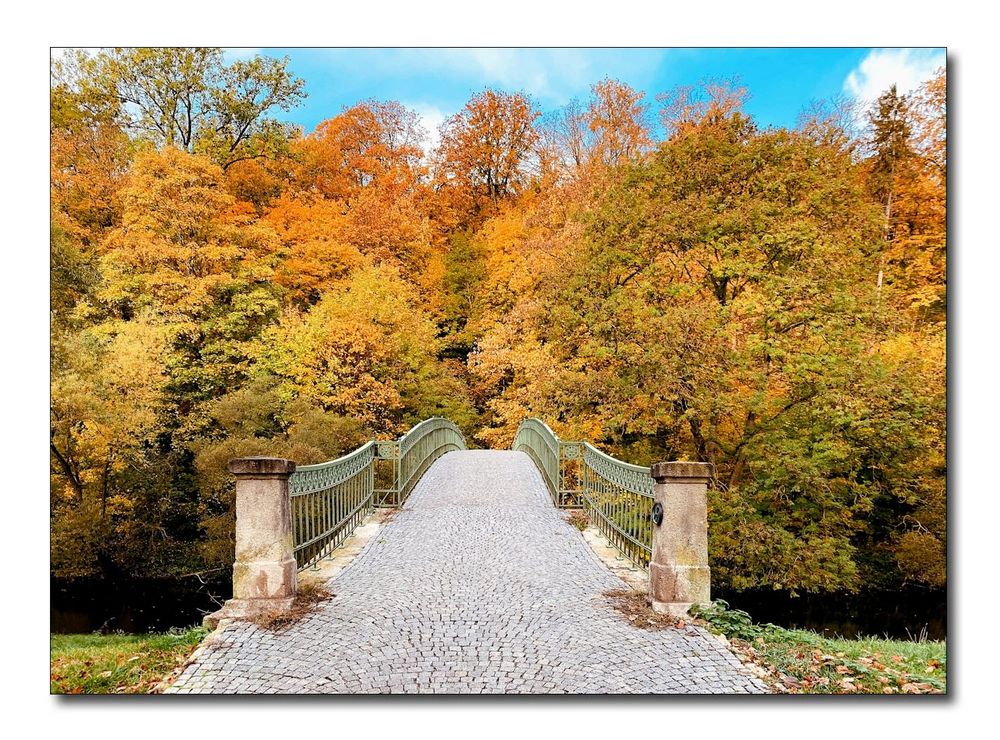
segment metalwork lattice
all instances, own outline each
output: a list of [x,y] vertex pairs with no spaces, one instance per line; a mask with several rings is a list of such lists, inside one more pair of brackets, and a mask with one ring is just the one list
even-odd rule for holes
[[[418,424],[397,440],[381,440],[369,441],[354,451],[334,460],[314,465],[299,466],[289,479],[294,553],[299,570],[315,564],[343,542],[375,506],[398,506],[405,500],[419,479],[432,463],[447,451],[465,448],[465,438],[459,428],[447,419],[434,417]],[[376,470],[376,462],[385,460],[389,463],[390,470]]]
[[341,544],[373,506],[375,442],[368,442],[354,451],[335,460],[315,465],[300,466],[290,477],[289,483],[294,550],[297,566],[300,570],[320,560]]
[[392,506],[398,506],[402,504],[425,471],[429,468],[431,464],[448,451],[466,449],[465,437],[457,425],[442,417],[433,417],[416,425],[398,440],[394,449],[394,485],[392,491]]
[[601,451],[589,443],[561,440],[542,420],[531,418],[524,420],[518,428],[512,448],[526,452],[536,464],[551,493],[555,505],[561,508],[584,508],[591,521],[620,551],[638,565],[646,567],[651,557],[652,535],[653,480],[649,468],[623,462]]
[[584,443],[584,457],[582,490],[583,506],[590,519],[621,552],[642,567],[648,566],[652,551],[652,514],[654,481],[648,468],[627,463],[610,456],[588,443]]

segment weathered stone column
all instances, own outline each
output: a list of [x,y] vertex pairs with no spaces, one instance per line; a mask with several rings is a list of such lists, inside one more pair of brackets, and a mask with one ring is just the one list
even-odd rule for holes
[[707,463],[689,462],[660,462],[651,466],[651,474],[654,479],[654,505],[659,504],[662,508],[662,522],[653,528],[652,558],[649,567],[649,579],[650,597],[655,611],[679,617],[685,615],[692,604],[707,604],[710,600],[710,571],[708,563],[707,532],[707,485],[713,474],[713,466]]
[[282,458],[250,457],[230,461],[227,469],[236,476],[236,523],[235,561],[233,569],[233,599],[227,601],[222,609],[205,618],[206,625],[214,628],[222,618],[251,619],[261,616],[286,613],[292,608],[297,584],[297,570],[294,554],[288,479],[297,466],[294,462]]

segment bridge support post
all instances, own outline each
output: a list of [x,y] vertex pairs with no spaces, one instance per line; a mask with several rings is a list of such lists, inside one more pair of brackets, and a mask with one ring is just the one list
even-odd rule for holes
[[678,617],[685,615],[692,604],[707,604],[710,600],[710,570],[708,562],[707,533],[707,485],[713,473],[713,466],[707,463],[689,462],[660,462],[651,466],[651,474],[654,479],[654,505],[659,504],[662,509],[662,521],[653,527],[652,555],[649,567],[649,589],[653,610]]
[[297,569],[294,553],[288,480],[296,467],[294,462],[282,458],[249,457],[229,461],[228,470],[236,476],[236,526],[235,561],[233,569],[233,599],[226,602],[222,609],[204,618],[206,626],[214,628],[221,619],[250,619],[287,613],[292,608],[297,586]]

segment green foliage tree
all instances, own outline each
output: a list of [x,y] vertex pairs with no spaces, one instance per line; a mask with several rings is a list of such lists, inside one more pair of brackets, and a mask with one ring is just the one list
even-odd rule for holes
[[[937,441],[943,438],[943,384],[935,361],[921,361],[920,353],[937,348],[923,340],[885,341],[873,268],[883,248],[881,203],[872,199],[848,147],[790,131],[759,131],[737,106],[708,104],[692,113],[690,106],[653,157],[614,178],[583,218],[585,230],[528,292],[494,317],[473,357],[473,370],[484,385],[502,388],[487,400],[494,428],[482,432],[483,440],[508,442],[523,415],[538,414],[559,423],[568,435],[592,438],[638,462],[687,457],[716,463],[718,478],[712,502],[712,554],[715,575],[728,586],[821,590],[853,589],[869,579],[876,558],[897,548],[900,529],[943,480]],[[876,568],[892,581],[892,564]],[[894,430],[875,439],[870,430]]]
[[225,64],[220,48],[167,48],[119,48],[103,50],[92,56],[80,53],[58,61],[57,70],[61,85],[74,93],[84,109],[106,120],[114,120],[123,130],[152,143],[205,154],[225,168],[249,158],[273,156],[284,149],[291,131],[269,115],[274,111],[288,111],[305,99],[304,82],[287,72],[288,59],[278,60],[261,56]]

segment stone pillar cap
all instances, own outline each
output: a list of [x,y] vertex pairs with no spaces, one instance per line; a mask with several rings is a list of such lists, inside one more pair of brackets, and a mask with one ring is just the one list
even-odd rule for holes
[[240,476],[287,476],[296,471],[296,463],[288,459],[267,457],[246,457],[231,460],[227,466],[228,470],[235,475]]
[[660,483],[680,479],[707,481],[714,476],[714,465],[710,463],[681,461],[673,461],[669,462],[659,462],[652,465],[649,472],[656,482]]

